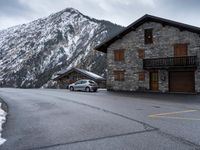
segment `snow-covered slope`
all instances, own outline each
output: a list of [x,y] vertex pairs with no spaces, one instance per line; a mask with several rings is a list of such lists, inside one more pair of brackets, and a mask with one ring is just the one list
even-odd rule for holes
[[2,145],[6,140],[7,139],[3,139],[2,136],[2,129],[3,131],[2,127],[5,122],[6,118],[6,113],[1,107],[2,103],[0,101],[0,145]]
[[84,68],[95,72],[99,74],[103,74],[105,70],[105,56],[93,50],[96,45],[122,29],[122,27],[111,23],[107,21],[98,20],[85,16],[75,9],[71,8],[66,9],[48,17],[25,24],[13,27],[0,31],[0,86],[18,87],[22,87],[26,88],[31,87],[40,87],[51,79],[52,75],[56,72],[61,70],[61,69],[74,66]]

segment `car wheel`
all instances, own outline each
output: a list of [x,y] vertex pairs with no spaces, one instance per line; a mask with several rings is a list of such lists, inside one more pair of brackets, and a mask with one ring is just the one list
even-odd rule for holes
[[86,92],[90,92],[90,88],[88,87],[86,87],[85,90]]
[[70,91],[74,91],[74,88],[72,87],[70,87]]

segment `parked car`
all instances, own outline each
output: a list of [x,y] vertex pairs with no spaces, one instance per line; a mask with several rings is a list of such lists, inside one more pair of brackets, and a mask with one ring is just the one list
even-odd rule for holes
[[74,83],[69,85],[70,92],[71,91],[76,91],[74,90],[81,91],[92,92],[96,92],[98,88],[98,86],[96,82],[92,80],[88,80],[84,79],[86,80],[79,80]]

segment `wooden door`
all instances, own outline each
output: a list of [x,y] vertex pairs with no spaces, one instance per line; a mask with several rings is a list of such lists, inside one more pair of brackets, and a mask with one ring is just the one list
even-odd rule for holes
[[172,71],[174,72],[170,72],[169,77],[169,86],[170,84],[169,88],[170,92],[194,92],[195,90],[194,71]]
[[174,47],[174,57],[182,57],[187,56],[187,49],[188,45],[186,44],[175,44]]
[[158,77],[158,72],[156,71],[152,72],[150,72],[150,89],[153,91],[158,91],[159,90]]

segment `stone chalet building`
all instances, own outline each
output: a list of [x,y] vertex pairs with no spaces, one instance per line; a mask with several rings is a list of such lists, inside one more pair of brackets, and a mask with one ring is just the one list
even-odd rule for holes
[[200,55],[200,28],[185,24],[161,18],[149,15],[145,15],[130,25],[118,34],[96,47],[95,50],[97,50],[106,53],[107,57],[107,90],[134,91],[147,91],[160,92],[164,93],[168,92],[177,93],[175,92],[188,93],[200,93],[200,69],[199,65]]

